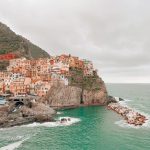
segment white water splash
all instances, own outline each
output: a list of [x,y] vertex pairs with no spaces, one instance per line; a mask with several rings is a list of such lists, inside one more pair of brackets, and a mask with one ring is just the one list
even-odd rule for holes
[[11,141],[15,141],[23,139],[23,136],[18,136],[20,135],[13,137],[10,138]]
[[120,120],[115,122],[115,124],[123,128],[132,128],[137,129],[146,128],[150,128],[150,122],[148,117],[148,120],[141,126],[137,126],[129,124],[124,120]]
[[[115,122],[115,124],[121,127],[126,128],[132,128],[136,129],[145,128],[150,128],[150,115],[139,110],[134,108],[132,108],[132,110],[141,114],[145,116],[148,120],[146,120],[146,121],[142,126],[138,126],[132,125],[127,123],[126,120],[120,120]],[[127,104],[127,102],[132,101],[128,99],[124,99],[124,101],[119,101],[119,97],[115,97],[115,98],[119,104],[125,107],[128,107],[129,108]]]
[[[69,126],[78,122],[81,121],[79,118],[65,117],[61,117],[55,122],[51,122],[39,123],[35,122],[31,124],[25,125],[23,126],[26,127],[50,127],[65,126]],[[70,121],[64,122],[66,123],[61,123],[60,120],[62,118],[67,118],[65,119],[70,118]]]
[[57,115],[63,114],[63,112],[57,112]]
[[126,128],[133,128],[137,129],[141,127],[137,126],[136,126],[128,124],[125,120],[118,120],[120,121],[116,121],[115,124],[121,127]]
[[119,101],[119,97],[114,97],[119,104],[125,107],[128,106],[127,103],[128,102],[132,100],[127,99],[123,99],[123,101]]
[[24,139],[20,141],[10,144],[1,148],[0,149],[1,150],[15,150],[15,149],[20,147],[24,141],[25,141],[30,138],[25,138],[27,139]]

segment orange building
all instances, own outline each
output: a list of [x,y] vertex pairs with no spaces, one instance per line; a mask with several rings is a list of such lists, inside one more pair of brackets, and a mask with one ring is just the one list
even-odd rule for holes
[[59,61],[63,62],[64,63],[69,63],[69,61],[70,55],[67,55],[63,54],[59,56]]
[[24,95],[25,93],[25,95],[30,93],[30,85],[25,85],[21,83],[14,82],[10,84],[10,92],[11,92],[15,95]]
[[83,69],[84,67],[84,62],[82,60],[78,60],[77,62],[76,60],[76,68]]
[[30,93],[30,91],[31,79],[29,78],[20,78],[10,83],[10,87],[8,88],[10,88],[10,92],[11,92],[15,95],[25,95]]
[[73,57],[72,55],[69,59],[69,66],[75,68],[79,69],[83,69],[84,67],[84,63],[81,59],[80,61],[78,57]]

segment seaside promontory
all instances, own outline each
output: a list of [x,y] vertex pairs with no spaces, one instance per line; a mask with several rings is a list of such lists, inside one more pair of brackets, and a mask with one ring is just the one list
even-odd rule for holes
[[48,104],[52,107],[59,109],[59,108],[84,106],[93,105],[106,105],[108,98],[107,91],[105,85],[103,81],[96,73],[92,76],[83,77],[85,76],[82,73],[79,77],[78,72],[75,72],[69,77],[69,81],[68,85],[66,85],[58,81],[53,83],[53,84],[46,95],[41,99],[44,103]]
[[1,68],[0,77],[0,88],[1,102],[3,102],[0,107],[0,127],[7,127],[24,124],[36,121],[36,122],[51,121],[53,120],[53,116],[57,112],[53,109],[72,108],[81,106],[102,105],[106,105],[108,101],[108,96],[105,84],[101,78],[99,77],[98,72],[94,67],[92,62],[86,59],[81,59],[75,56],[63,54],[59,56],[50,56],[44,51],[38,47],[34,45],[24,38],[17,35],[12,31],[4,24],[0,23],[0,55],[1,61],[0,70]]

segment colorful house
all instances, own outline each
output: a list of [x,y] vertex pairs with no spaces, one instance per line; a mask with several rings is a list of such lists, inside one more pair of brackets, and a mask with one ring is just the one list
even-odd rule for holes
[[93,63],[92,62],[84,59],[83,61],[84,63],[84,76],[93,76],[93,70],[94,72]]
[[40,82],[36,84],[35,87],[35,92],[38,96],[42,97],[46,95],[48,92],[51,86],[52,85],[48,82]]
[[30,91],[31,79],[29,78],[24,77],[26,78],[19,78],[14,81],[13,80],[10,84],[10,92],[14,94],[15,96],[18,95],[26,95],[30,93]]

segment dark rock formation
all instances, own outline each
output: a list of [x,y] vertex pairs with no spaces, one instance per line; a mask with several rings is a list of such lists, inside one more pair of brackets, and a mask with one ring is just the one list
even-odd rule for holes
[[124,101],[124,99],[119,97],[119,101]]
[[112,103],[117,103],[116,99],[112,96],[108,96],[107,103],[107,104]]
[[11,102],[9,105],[3,106],[0,107],[0,128],[6,127],[10,127],[15,126],[26,124],[36,121],[37,122],[51,121],[53,120],[53,116],[56,112],[53,109],[46,105],[42,103],[34,102],[29,102],[28,104],[24,105],[14,105],[16,104]]

